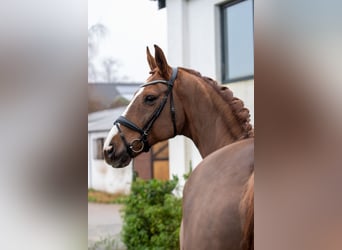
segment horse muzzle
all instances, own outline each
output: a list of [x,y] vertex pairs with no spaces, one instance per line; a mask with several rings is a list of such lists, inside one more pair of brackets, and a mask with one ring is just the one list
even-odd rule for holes
[[130,162],[132,158],[126,151],[124,147],[120,147],[118,144],[114,143],[114,142],[113,138],[119,135],[116,126],[115,127],[114,125],[106,139],[103,147],[103,151],[105,162],[110,165],[114,168],[121,168],[127,166]]
[[108,146],[105,146],[103,150],[105,162],[110,165],[114,168],[122,168],[128,166],[132,158],[126,153],[128,152],[123,152],[119,154],[116,152],[113,144],[109,144]]

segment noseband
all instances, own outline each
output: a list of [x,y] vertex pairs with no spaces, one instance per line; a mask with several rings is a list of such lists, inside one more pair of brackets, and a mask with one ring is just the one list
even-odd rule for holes
[[[173,68],[171,77],[169,81],[163,80],[156,80],[145,83],[141,87],[158,84],[163,84],[167,85],[168,89],[159,106],[154,112],[143,128],[140,128],[132,122],[125,117],[121,116],[114,122],[119,132],[121,138],[126,147],[127,152],[132,158],[134,153],[139,153],[143,151],[145,152],[149,151],[150,147],[148,142],[147,137],[154,123],[161,113],[166,104],[169,94],[170,96],[170,109],[171,117],[173,125],[174,132],[174,136],[176,136],[177,132],[175,116],[175,110],[174,106],[172,90],[174,82],[177,76],[178,68]],[[126,139],[119,125],[120,124],[130,129],[140,133],[140,139],[135,139],[129,144]]]

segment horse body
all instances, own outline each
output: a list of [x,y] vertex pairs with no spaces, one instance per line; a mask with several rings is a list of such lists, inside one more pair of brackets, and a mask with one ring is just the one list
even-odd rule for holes
[[220,149],[209,155],[199,164],[191,175],[186,184],[184,190],[183,204],[182,241],[182,249],[190,250],[221,249],[237,250],[242,248],[241,242],[243,237],[242,231],[240,208],[240,202],[245,190],[245,185],[253,170],[254,158],[254,139],[247,139],[231,144]]
[[[122,117],[117,120],[104,145],[104,152],[105,160],[114,167],[125,167],[129,161],[151,145],[179,134],[184,135],[192,139],[204,159],[195,169],[186,183],[183,193],[183,217],[180,237],[181,249],[252,249],[251,244],[241,244],[242,238],[245,242],[254,240],[253,229],[251,235],[243,232],[250,232],[251,220],[247,218],[247,214],[252,205],[247,202],[242,203],[246,194],[254,194],[246,191],[246,183],[252,183],[248,179],[253,178],[253,138],[253,131],[249,121],[249,112],[243,105],[242,101],[234,97],[232,92],[227,87],[219,86],[211,78],[203,77],[196,71],[184,68],[178,68],[177,72],[169,66],[161,49],[155,45],[155,58],[147,51],[147,57],[151,72],[146,84],[138,91]],[[249,190],[254,189],[254,185],[248,185]]]

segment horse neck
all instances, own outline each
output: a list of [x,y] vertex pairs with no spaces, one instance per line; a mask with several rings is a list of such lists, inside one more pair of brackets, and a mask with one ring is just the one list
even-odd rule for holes
[[191,75],[192,76],[183,76],[182,79],[185,79],[180,83],[183,93],[181,94],[185,117],[184,126],[182,132],[183,135],[189,137],[195,144],[203,158],[220,148],[246,137],[246,132],[238,121],[234,115],[230,105],[219,93],[202,78]]

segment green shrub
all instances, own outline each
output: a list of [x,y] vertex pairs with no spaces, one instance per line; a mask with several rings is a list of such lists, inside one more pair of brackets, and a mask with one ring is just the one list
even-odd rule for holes
[[153,180],[146,181],[139,179],[132,183],[131,194],[125,199],[124,218],[124,222],[122,234],[124,242],[128,249],[141,250],[139,249],[160,250],[168,250],[179,249],[179,234],[181,219],[181,199],[174,196],[172,192],[175,188],[178,182],[178,178],[174,176],[172,180],[167,181]]

